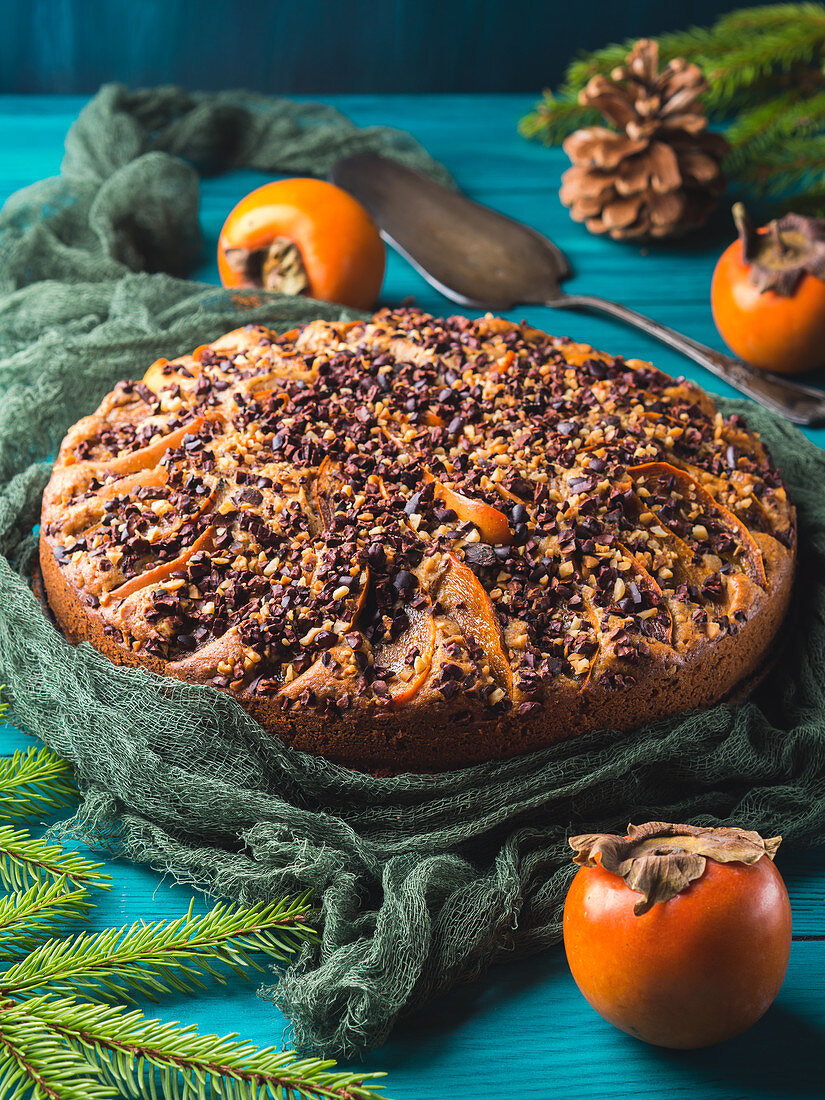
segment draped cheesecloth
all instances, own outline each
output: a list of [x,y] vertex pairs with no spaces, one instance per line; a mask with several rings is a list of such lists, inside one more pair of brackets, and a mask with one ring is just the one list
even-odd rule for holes
[[360,130],[330,108],[240,93],[189,95],[171,88],[134,93],[110,85],[89,103],[69,132],[61,175],[13,195],[0,216],[0,675],[7,682],[13,720],[72,762],[85,800],[68,829],[222,896],[246,903],[311,890],[321,936],[265,993],[292,1019],[297,1045],[349,1057],[383,1042],[398,1016],[501,960],[522,956],[559,941],[561,904],[573,868],[565,838],[571,832],[624,829],[629,819],[739,824],[799,844],[825,840],[825,456],[790,425],[749,404],[733,404],[768,443],[800,512],[800,561],[795,622],[768,682],[748,701],[664,721],[631,735],[592,734],[532,756],[437,776],[369,777],[291,750],[272,738],[226,695],[111,664],[88,645],[72,648],[46,618],[29,585],[42,492],[63,433],[123,377],[138,377],[155,357],[173,357],[251,319],[284,329],[315,317],[345,317],[344,310],[298,298],[236,294],[181,279],[198,254],[198,174],[237,167],[320,176],[343,154],[371,148],[447,178],[410,136],[382,128]]

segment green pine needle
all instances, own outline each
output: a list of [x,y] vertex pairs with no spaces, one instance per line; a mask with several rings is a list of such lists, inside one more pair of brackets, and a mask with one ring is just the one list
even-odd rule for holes
[[74,922],[87,916],[92,902],[88,893],[83,887],[73,887],[64,876],[50,883],[37,883],[25,892],[17,892],[0,898],[0,962],[10,960],[34,949],[47,939],[71,927]]
[[[11,821],[45,815],[57,809],[76,803],[79,794],[71,779],[71,767],[48,748],[33,748],[18,750],[10,757],[0,758],[0,820]],[[7,705],[0,704],[0,719]]]
[[[789,201],[799,195],[793,208],[811,207],[811,212],[825,214],[825,203],[819,183],[825,171],[820,143],[813,141],[806,150],[801,144],[825,134],[825,5],[818,3],[790,3],[743,9],[721,16],[711,28],[696,27],[658,37],[661,64],[680,56],[701,66],[709,86],[702,98],[710,118],[731,124],[726,134],[733,148],[723,167],[752,197],[771,197]],[[545,90],[542,100],[518,124],[522,136],[556,145],[577,128],[605,123],[597,111],[580,106],[577,96],[591,78],[623,64],[634,42],[611,45],[572,61],[558,91]]]
[[205,975],[225,983],[228,971],[243,976],[248,968],[262,970],[249,956],[252,951],[263,952],[276,959],[286,959],[302,941],[315,934],[302,920],[309,908],[307,899],[259,904],[246,910],[220,904],[203,916],[194,916],[191,905],[187,915],[171,922],[137,923],[121,928],[48,941],[0,975],[0,997],[18,998],[47,990],[68,996],[81,989],[103,1000],[122,999],[134,1004],[133,993],[152,1000],[171,991],[186,992],[205,988]]
[[26,1006],[9,1005],[0,1008],[0,1096],[6,1100],[74,1100],[117,1100],[118,1091],[112,1084],[103,1082],[100,1068],[91,1064],[57,1033],[43,1026],[42,1021],[28,1014]]
[[523,117],[519,124],[519,131],[524,138],[540,140],[549,145],[559,144],[571,133],[580,128],[605,123],[598,111],[579,105],[575,97],[571,97],[563,90],[556,94],[549,90],[545,90],[542,101],[537,104],[534,111]]
[[141,1012],[118,1007],[42,998],[25,1003],[25,1011],[45,1028],[57,1034],[78,1053],[98,1068],[104,1080],[117,1085],[133,1097],[153,1096],[157,1083],[165,1096],[203,1097],[216,1094],[234,1100],[260,1100],[264,1097],[339,1098],[343,1100],[370,1100],[380,1094],[363,1082],[385,1075],[378,1073],[356,1074],[336,1072],[334,1061],[296,1058],[293,1051],[279,1052],[273,1047],[258,1049],[231,1034],[224,1036],[201,1034],[194,1028],[145,1018]]
[[[194,915],[192,902],[186,915],[173,921],[143,922],[95,933],[69,933],[74,920],[86,918],[92,902],[89,887],[109,888],[109,879],[97,869],[103,866],[7,824],[0,826],[0,882],[12,892],[0,898],[0,963],[9,965],[0,974],[0,1099],[5,1100],[118,1100],[121,1096],[173,1100],[382,1100],[372,1081],[383,1074],[340,1073],[334,1061],[296,1058],[293,1052],[252,1046],[235,1035],[200,1035],[195,1028],[146,1018],[138,1011],[105,1002],[204,988],[207,977],[224,983],[232,972],[245,977],[249,969],[262,970],[251,954],[261,953],[278,960],[288,959],[315,931],[305,923],[311,905],[307,897],[241,908],[221,903],[204,915]],[[0,760],[0,815],[15,820],[42,814],[76,798],[67,765],[48,750],[28,750]],[[79,990],[93,999],[89,1004],[73,999]]]
[[41,839],[32,837],[28,831],[0,825],[0,881],[8,890],[23,891],[32,883],[44,883],[63,877],[78,886],[92,886],[104,889],[110,889],[109,877],[97,871],[104,864],[90,861],[57,845],[50,844]]
[[[819,135],[788,138],[781,147],[763,150],[758,160],[754,159],[743,165],[740,171],[740,177],[753,192],[778,198],[786,198],[790,192],[803,191],[802,201],[819,202],[821,210],[825,211],[822,198],[825,193],[825,133]],[[792,203],[794,209],[800,209],[799,195],[794,195]]]

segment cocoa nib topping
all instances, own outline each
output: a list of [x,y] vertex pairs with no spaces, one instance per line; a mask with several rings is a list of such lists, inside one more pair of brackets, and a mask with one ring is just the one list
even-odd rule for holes
[[[155,364],[143,381],[118,385],[85,437],[71,440],[77,489],[62,518],[44,528],[61,569],[97,578],[85,599],[117,641],[168,662],[202,655],[211,685],[278,698],[283,708],[314,707],[331,720],[357,706],[394,707],[428,682],[464,722],[479,709],[533,716],[548,685],[563,678],[580,690],[626,687],[651,654],[742,629],[749,607],[736,604],[737,575],[760,585],[762,558],[754,531],[792,547],[794,539],[784,487],[761,444],[736,415],[724,419],[691,384],[642,365],[494,318],[436,318],[415,309],[398,309],[352,325],[317,322],[281,337],[258,325],[180,360]],[[141,628],[127,636],[107,618],[127,600],[141,603]]]

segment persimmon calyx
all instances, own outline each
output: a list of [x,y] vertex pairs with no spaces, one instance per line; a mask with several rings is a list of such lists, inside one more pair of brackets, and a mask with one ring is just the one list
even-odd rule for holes
[[761,293],[769,289],[784,297],[792,297],[804,275],[809,274],[825,281],[825,220],[790,213],[768,223],[766,234],[758,232],[743,205],[740,201],[733,206],[733,216],[742,245],[743,260],[750,266],[749,279]]
[[309,281],[300,250],[294,241],[287,237],[276,237],[268,246],[257,249],[231,247],[224,249],[224,257],[229,267],[243,276],[253,284],[269,290],[292,295],[299,295],[309,290]]
[[758,832],[726,827],[701,827],[660,822],[651,822],[640,826],[629,825],[626,837],[610,834],[585,834],[569,838],[569,843],[576,853],[572,860],[580,866],[591,867],[598,865],[622,878],[629,888],[643,895],[634,907],[634,914],[642,915],[658,903],[667,901],[679,894],[703,874],[708,858],[720,863],[740,862],[750,866],[766,855],[773,861],[782,837],[764,839]]

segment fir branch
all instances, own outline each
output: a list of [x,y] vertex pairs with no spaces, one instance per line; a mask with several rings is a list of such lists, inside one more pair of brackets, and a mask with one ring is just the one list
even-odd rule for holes
[[117,1100],[118,1092],[113,1084],[102,1081],[100,1067],[92,1065],[71,1045],[61,1041],[60,1036],[45,1028],[40,1020],[28,1014],[25,1007],[11,1004],[0,1007],[0,1096],[5,1100],[82,1100]]
[[15,829],[9,826],[0,826],[0,881],[8,890],[23,891],[32,883],[44,883],[63,877],[75,885],[92,886],[103,889],[110,889],[109,877],[97,871],[104,864],[92,862],[59,846],[50,844],[38,838],[33,838],[28,831]]
[[70,888],[67,878],[63,877],[53,882],[35,884],[27,891],[10,894],[0,898],[0,961],[10,960],[34,949],[46,939],[66,930],[75,920],[87,918],[91,902],[88,892],[81,887]]
[[[657,38],[661,64],[678,57],[685,57],[702,67],[710,86],[703,100],[711,114],[721,117],[755,82],[777,73],[787,73],[800,64],[820,66],[825,36],[825,6],[817,3],[792,3],[742,9],[722,15],[712,27],[696,27],[664,34]],[[623,63],[635,41],[629,40],[622,44],[611,44],[571,63],[565,78],[564,90],[575,96],[594,74],[607,73]]]
[[[821,181],[825,168],[818,139],[825,133],[825,5],[818,3],[791,3],[744,9],[721,16],[711,28],[696,27],[658,37],[660,64],[681,56],[701,66],[709,86],[702,98],[709,117],[729,119],[732,112],[739,111],[726,135],[732,148],[724,164],[727,174],[745,187],[752,197],[782,199],[797,209],[817,213],[824,211]],[[518,127],[523,136],[556,145],[577,128],[605,122],[578,104],[578,95],[592,77],[622,65],[634,42],[611,45],[573,61],[558,92],[546,91],[533,111],[522,119]]]
[[798,92],[787,92],[768,102],[742,112],[726,134],[732,148],[724,166],[730,173],[739,175],[749,170],[751,165],[759,161],[767,151],[769,156],[772,150],[780,150],[784,153],[785,142],[789,139],[803,139],[825,131],[825,87],[815,95],[806,96]]
[[[91,901],[85,887],[106,887],[107,877],[96,870],[101,866],[7,825],[0,827],[0,881],[17,892],[0,900],[0,959],[17,958],[0,977],[0,1098],[7,1100],[116,1100],[121,1096],[241,1100],[382,1100],[372,1081],[383,1074],[340,1073],[334,1061],[296,1058],[293,1052],[252,1046],[235,1035],[200,1035],[195,1028],[145,1018],[139,1011],[100,1003],[79,1003],[70,996],[80,988],[103,1001],[116,995],[132,1001],[132,993],[153,999],[160,992],[201,988],[206,975],[225,982],[228,971],[243,975],[248,968],[261,969],[249,954],[256,951],[284,960],[315,932],[303,922],[310,908],[307,897],[243,908],[220,904],[202,916],[193,916],[193,904],[186,915],[172,922],[137,923],[121,929],[42,940],[88,912]],[[15,814],[36,813],[70,795],[65,764],[41,749],[0,762],[0,792],[14,791]]]
[[[79,794],[71,779],[71,766],[49,749],[32,747],[25,751],[17,749],[11,757],[0,757],[0,820],[19,820],[48,813],[76,802]],[[0,719],[5,705],[0,703]]]
[[557,94],[545,89],[542,99],[532,112],[522,118],[518,124],[519,134],[528,139],[538,139],[549,145],[560,144],[569,134],[582,127],[603,124],[604,121],[598,111],[580,105],[575,97],[571,98],[562,90]]
[[380,1096],[374,1088],[363,1083],[384,1075],[379,1073],[359,1074],[337,1072],[333,1061],[296,1058],[293,1051],[280,1052],[271,1047],[260,1050],[230,1034],[223,1037],[198,1033],[197,1029],[145,1018],[141,1012],[124,1008],[42,998],[24,1004],[25,1011],[101,1070],[102,1077],[135,1097],[155,1095],[158,1083],[165,1096],[205,1097],[210,1092],[234,1100],[251,1100],[266,1097],[306,1098],[310,1100],[371,1100]]
[[714,117],[721,117],[735,107],[751,102],[754,91],[767,83],[781,86],[789,74],[800,68],[814,66],[819,69],[825,40],[825,8],[818,3],[780,5],[736,11],[721,17],[711,35],[711,40],[718,39],[718,48],[703,55],[701,51],[693,58],[702,68],[710,86],[703,100]]
[[227,970],[244,977],[247,968],[262,970],[250,957],[249,951],[258,951],[280,960],[292,955],[301,942],[315,934],[302,920],[310,908],[307,899],[259,904],[250,908],[236,908],[221,903],[204,915],[194,917],[191,904],[187,915],[171,922],[138,923],[97,933],[83,933],[61,940],[49,940],[0,975],[0,996],[18,998],[47,989],[65,996],[83,989],[104,1000],[120,997],[134,1004],[133,992],[152,1000],[173,989],[183,993],[206,987],[202,979],[206,974],[220,982],[227,981]]
[[[747,184],[749,192],[761,196],[786,199],[797,211],[806,205],[812,213],[825,208],[825,133],[812,136],[805,136],[789,138],[773,147],[762,151],[759,157],[743,166],[738,177]],[[804,195],[794,194],[791,200],[791,193],[804,189]]]

